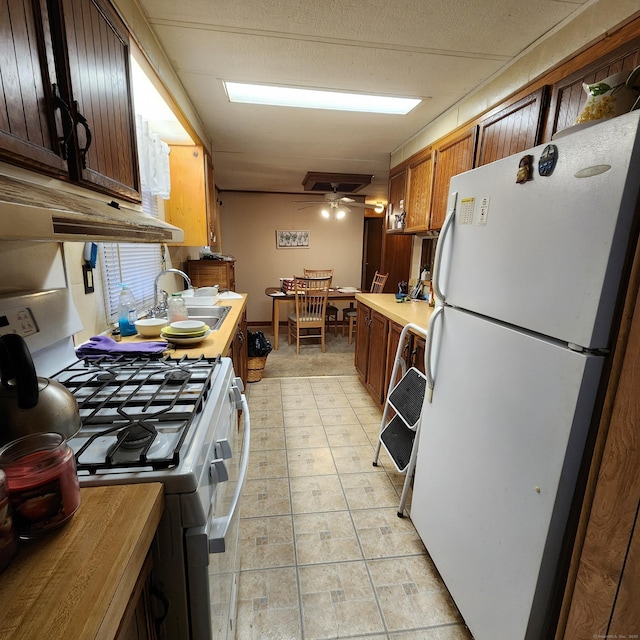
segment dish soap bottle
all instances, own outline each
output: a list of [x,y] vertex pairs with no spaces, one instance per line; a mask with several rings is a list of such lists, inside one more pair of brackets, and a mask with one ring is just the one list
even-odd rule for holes
[[137,333],[135,325],[137,318],[136,301],[131,291],[125,283],[119,283],[122,288],[119,298],[118,317],[118,322],[121,336],[131,336]]
[[167,316],[169,324],[179,321],[188,320],[188,311],[184,300],[180,292],[176,292],[171,294],[168,304]]

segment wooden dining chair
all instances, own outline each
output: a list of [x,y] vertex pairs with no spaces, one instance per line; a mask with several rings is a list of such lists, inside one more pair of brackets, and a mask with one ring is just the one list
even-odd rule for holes
[[319,330],[320,334],[322,353],[326,351],[325,337],[327,300],[332,277],[316,278],[302,277],[294,276],[295,312],[288,315],[288,345],[292,344],[294,336],[296,340],[296,353],[300,354],[300,340],[319,337],[317,333],[309,333],[308,330]]
[[[328,302],[327,304],[326,317],[327,329],[330,325],[330,323],[333,319],[334,325],[334,336],[337,337],[338,321],[338,317],[339,311],[338,307]],[[333,269],[305,269],[303,271],[305,277],[333,277]]]
[[[351,344],[356,325],[357,314],[357,310],[352,303],[349,307],[343,310],[343,327],[348,323],[348,344]],[[388,277],[388,274],[382,274],[376,271],[370,288],[370,293],[382,293]]]

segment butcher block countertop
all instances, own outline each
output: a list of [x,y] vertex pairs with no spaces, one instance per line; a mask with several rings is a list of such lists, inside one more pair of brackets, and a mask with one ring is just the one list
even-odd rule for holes
[[428,305],[427,301],[423,300],[409,300],[405,302],[397,302],[394,294],[380,294],[362,293],[356,295],[356,300],[362,303],[402,326],[411,323],[426,329],[430,317],[434,309]]
[[111,639],[115,637],[162,514],[164,502],[162,483],[142,483],[138,484],[81,488],[81,504],[75,514],[64,526],[33,542],[21,542],[18,553],[0,576],[0,639],[5,640],[76,640]]

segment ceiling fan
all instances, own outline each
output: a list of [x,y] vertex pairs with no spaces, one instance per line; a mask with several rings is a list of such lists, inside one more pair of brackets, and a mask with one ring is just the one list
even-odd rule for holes
[[[373,206],[363,202],[356,202],[353,198],[344,195],[337,192],[337,185],[332,183],[333,192],[325,194],[325,206],[321,212],[324,217],[329,218],[332,214],[338,219],[343,218],[347,212],[350,212],[352,208],[372,208],[378,213],[384,212],[384,205],[380,202]],[[305,205],[297,208],[302,209],[320,204],[316,199],[312,201],[294,201],[300,205]]]

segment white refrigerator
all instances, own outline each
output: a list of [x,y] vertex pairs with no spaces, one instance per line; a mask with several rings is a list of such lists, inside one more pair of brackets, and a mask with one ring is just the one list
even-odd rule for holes
[[[587,437],[595,421],[594,411],[614,333],[612,326],[628,269],[628,244],[635,245],[640,168],[639,110],[625,115],[587,127],[578,127],[543,145],[454,177],[450,185],[450,209],[438,241],[433,279],[438,303],[427,330],[427,376],[431,389],[423,404],[410,516],[475,640],[539,640],[547,635],[556,570]],[[523,174],[522,165],[530,165],[530,175]]]

